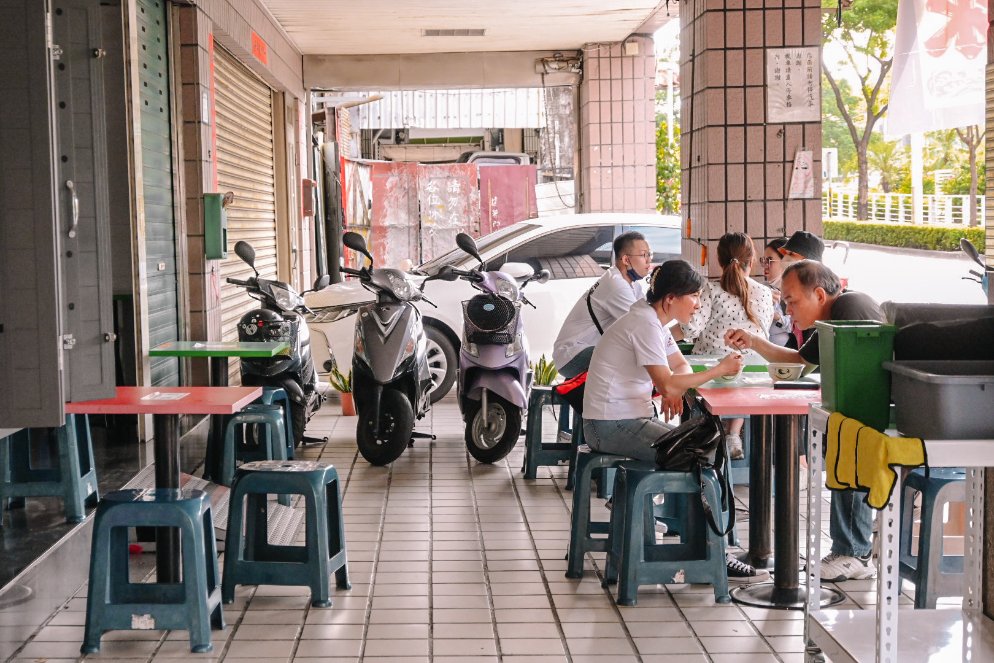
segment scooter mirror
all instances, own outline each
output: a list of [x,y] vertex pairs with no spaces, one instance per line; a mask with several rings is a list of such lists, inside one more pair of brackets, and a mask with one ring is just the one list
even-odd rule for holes
[[252,246],[248,243],[242,240],[235,242],[234,251],[238,257],[255,270],[254,262],[256,255]]
[[448,281],[454,281],[458,279],[459,275],[455,271],[451,265],[443,265],[436,274],[436,278],[439,280]]
[[368,251],[363,236],[357,233],[349,231],[343,237],[343,244],[348,248],[362,254],[372,262],[372,257]]
[[324,274],[314,281],[313,290],[318,291],[323,289],[330,284],[330,275]]
[[985,267],[985,265],[974,245],[966,238],[960,238],[960,248],[965,253],[980,266]]
[[459,248],[482,263],[483,261],[479,253],[475,240],[467,234],[463,233],[459,233],[456,237],[456,243]]
[[548,269],[542,269],[532,280],[538,283],[543,284],[549,281],[551,275]]

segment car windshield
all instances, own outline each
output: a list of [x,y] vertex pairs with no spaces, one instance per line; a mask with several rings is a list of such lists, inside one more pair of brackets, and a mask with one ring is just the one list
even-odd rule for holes
[[[539,226],[524,221],[498,230],[477,240],[477,246],[481,255],[486,254],[488,250],[500,243],[510,240],[532,231]],[[432,259],[420,266],[417,271],[430,276],[435,274],[445,264],[455,264],[468,256],[459,247],[454,249]]]

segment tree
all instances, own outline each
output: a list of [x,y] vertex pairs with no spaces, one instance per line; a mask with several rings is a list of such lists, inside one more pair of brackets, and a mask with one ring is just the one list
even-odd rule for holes
[[867,150],[867,161],[869,166],[880,174],[880,184],[884,193],[892,192],[901,178],[906,165],[906,156],[904,148],[900,141],[889,141],[885,139],[878,133],[874,133],[869,142]]
[[668,132],[667,119],[661,116],[657,120],[656,145],[656,168],[657,208],[661,213],[676,214],[680,209],[680,161],[679,124],[675,118],[673,130],[675,138],[672,144],[668,139]]
[[969,198],[969,207],[970,211],[969,226],[978,226],[977,196],[978,186],[978,166],[977,162],[978,150],[983,141],[985,133],[976,124],[962,129],[955,129],[959,139],[966,145],[969,155],[969,171],[970,175]]
[[[838,160],[837,164],[839,175],[843,177],[856,168],[856,155],[855,148],[845,121],[839,112],[833,92],[827,81],[827,77],[822,76],[822,143],[824,147],[835,147],[838,151]],[[839,88],[847,108],[856,108],[857,100],[852,91],[851,86],[847,80],[843,79],[838,81]]]
[[[858,181],[857,218],[863,220],[868,219],[868,182],[869,166],[867,154],[874,127],[887,110],[887,90],[884,85],[893,64],[893,30],[896,25],[898,0],[855,0],[847,10],[841,12],[841,25],[837,21],[835,12],[824,12],[822,22],[824,41],[833,43],[844,54],[841,62],[830,65],[823,57],[822,71],[832,91],[840,115],[845,123],[856,152]],[[859,83],[856,97],[858,103],[855,108],[848,105],[839,81],[842,77],[835,74],[836,67],[846,70],[845,75],[854,77]]]

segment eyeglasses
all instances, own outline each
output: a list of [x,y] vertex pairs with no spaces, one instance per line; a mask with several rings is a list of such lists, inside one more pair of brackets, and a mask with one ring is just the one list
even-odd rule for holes
[[647,261],[651,259],[652,255],[651,251],[646,251],[646,252],[630,254],[625,254],[631,257],[640,257]]
[[775,260],[779,260],[779,259],[771,257],[761,257],[760,260],[761,265],[766,266],[770,266],[774,261]]

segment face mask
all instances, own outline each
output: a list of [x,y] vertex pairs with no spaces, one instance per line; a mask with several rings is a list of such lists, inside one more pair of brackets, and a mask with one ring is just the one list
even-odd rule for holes
[[644,278],[644,275],[639,275],[633,267],[629,267],[626,273],[629,279],[633,282],[637,281]]

